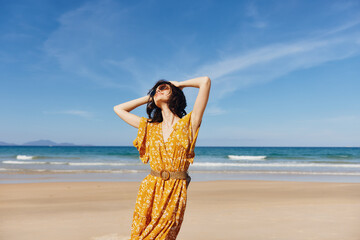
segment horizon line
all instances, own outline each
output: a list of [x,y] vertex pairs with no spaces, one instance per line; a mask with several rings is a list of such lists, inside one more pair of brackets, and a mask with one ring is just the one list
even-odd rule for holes
[[[0,147],[11,147],[15,146],[24,147],[135,147],[132,145],[0,145]],[[249,146],[233,146],[229,145],[225,146],[215,145],[204,145],[202,146],[195,146],[195,148],[198,147],[329,147],[327,148],[334,147],[338,148],[340,147],[359,148],[360,148],[360,146],[257,146],[253,145]]]

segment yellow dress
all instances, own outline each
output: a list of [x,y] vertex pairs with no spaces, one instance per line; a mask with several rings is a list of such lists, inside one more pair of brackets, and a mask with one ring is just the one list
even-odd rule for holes
[[[135,206],[131,230],[131,240],[137,240],[164,239],[169,240],[176,239],[182,223],[187,201],[187,183],[185,179],[169,179],[165,181],[161,178],[149,174],[141,182]],[[145,165],[150,159],[150,166],[152,170],[160,171],[164,169],[170,171],[187,171],[195,156],[194,149],[200,126],[192,138],[191,111],[179,120],[173,127],[171,134],[165,142],[163,138],[161,123],[149,123],[145,117],[141,117],[137,138],[133,141],[133,145],[139,150],[140,158]]]

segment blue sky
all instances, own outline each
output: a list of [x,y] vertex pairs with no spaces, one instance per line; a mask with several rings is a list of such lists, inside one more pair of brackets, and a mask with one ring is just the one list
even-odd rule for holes
[[[155,82],[160,79],[181,81],[200,76],[209,76],[212,80],[212,87],[196,146],[360,146],[360,1],[143,1],[106,1],[0,1],[0,112],[0,141],[21,144],[28,141],[43,139],[80,144],[130,146],[138,130],[124,122],[113,112],[113,106],[145,95]],[[191,111],[198,89],[184,88],[188,103],[187,112]],[[146,117],[144,105],[132,112]]]

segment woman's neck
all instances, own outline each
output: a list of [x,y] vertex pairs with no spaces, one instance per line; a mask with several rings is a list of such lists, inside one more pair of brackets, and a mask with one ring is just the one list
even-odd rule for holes
[[165,108],[162,108],[163,125],[170,127],[172,126],[178,121],[179,117],[172,113],[170,109],[167,107],[163,107]]

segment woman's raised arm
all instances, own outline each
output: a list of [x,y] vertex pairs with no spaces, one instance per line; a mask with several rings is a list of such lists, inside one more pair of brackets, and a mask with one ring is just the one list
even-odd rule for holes
[[208,101],[211,85],[211,81],[209,77],[208,76],[204,76],[179,82],[173,81],[171,81],[174,85],[182,89],[184,87],[194,87],[199,88],[199,91],[195,102],[193,107],[191,119],[192,129],[193,130],[192,135],[193,136],[200,125],[202,120],[203,114],[205,110]]
[[131,111],[139,106],[140,106],[147,103],[149,99],[149,95],[143,97],[126,102],[118,105],[114,106],[114,110],[117,115],[123,120],[130,125],[136,128],[140,127],[139,126],[141,117],[131,113],[129,112]]

